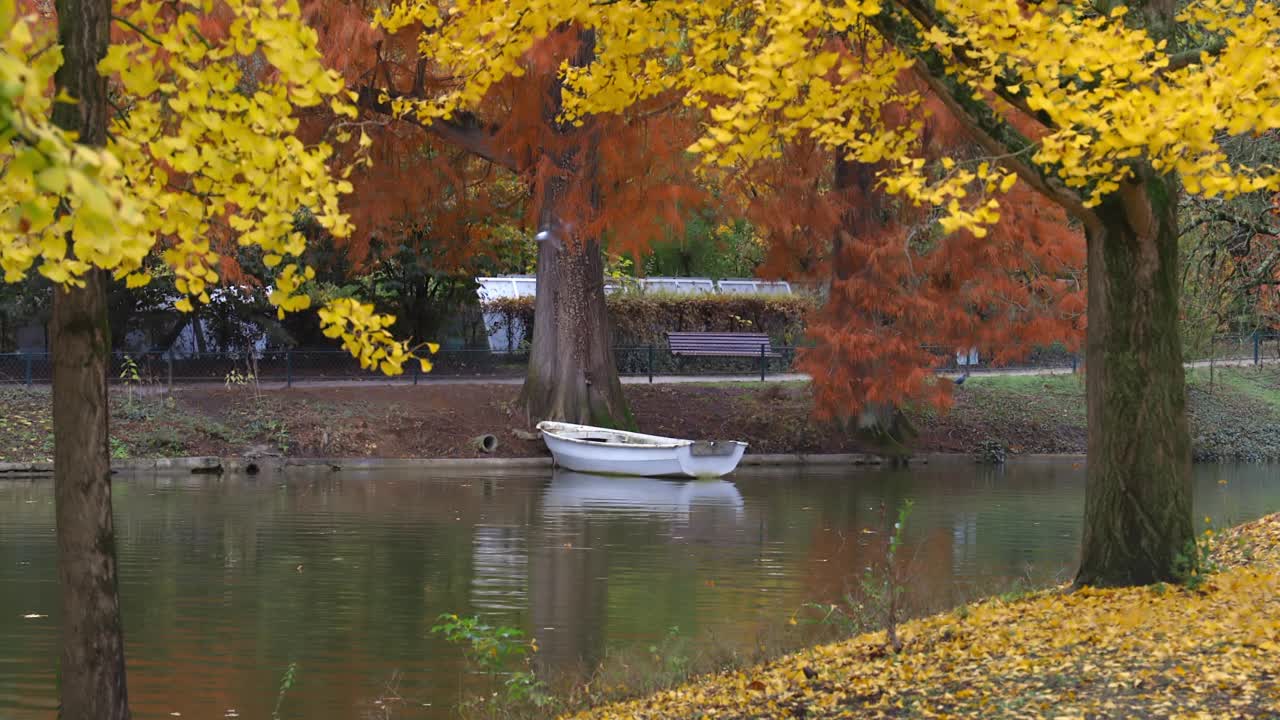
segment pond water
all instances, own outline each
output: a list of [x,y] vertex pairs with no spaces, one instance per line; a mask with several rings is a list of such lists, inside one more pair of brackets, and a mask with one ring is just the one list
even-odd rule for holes
[[[461,692],[464,675],[460,652],[429,633],[439,613],[477,614],[525,629],[540,642],[539,662],[553,668],[587,667],[609,649],[649,645],[672,631],[746,647],[766,628],[778,628],[806,602],[832,599],[856,585],[863,568],[877,557],[894,509],[913,499],[904,550],[914,608],[942,608],[1027,578],[1036,583],[1071,578],[1080,532],[1084,477],[1082,465],[1071,461],[1022,461],[997,469],[950,461],[903,470],[780,470],[741,472],[724,482],[594,478],[577,474],[440,476],[405,471],[295,472],[271,478],[125,477],[115,483],[117,531],[131,699],[137,718],[269,718],[285,668],[296,662],[297,678],[282,707],[283,718],[381,718],[376,701],[394,691],[405,699],[395,717],[445,718]],[[52,718],[55,713],[58,614],[51,482],[0,480],[0,719]],[[1222,527],[1280,509],[1280,466],[1201,465],[1196,467],[1196,514]]]

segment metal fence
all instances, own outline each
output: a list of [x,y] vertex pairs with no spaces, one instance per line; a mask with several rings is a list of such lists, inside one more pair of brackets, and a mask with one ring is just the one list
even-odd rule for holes
[[[160,352],[112,353],[107,376],[112,383],[169,384],[211,383],[228,384],[253,377],[259,382],[278,382],[289,386],[303,382],[349,380],[380,380],[417,384],[428,379],[416,362],[406,363],[403,375],[390,378],[378,371],[362,369],[358,361],[345,351],[329,349],[302,350],[294,349],[255,353],[203,353],[176,355]],[[673,355],[667,348],[655,346],[614,347],[615,360],[620,374],[633,376],[680,375],[763,375],[792,372],[797,348],[774,348],[772,354],[748,357],[687,357]],[[442,350],[429,357],[432,363],[431,378],[506,378],[523,376],[527,370],[528,351],[505,353],[486,350],[454,350]],[[52,381],[53,368],[50,353],[44,352],[0,354],[0,384],[46,384]]]
[[1215,336],[1203,347],[1187,353],[1185,359],[1189,362],[1228,362],[1258,365],[1269,361],[1273,362],[1280,360],[1280,333],[1264,332],[1257,332],[1248,334]]
[[[113,353],[107,375],[112,383],[136,382],[149,385],[236,382],[236,378],[286,384],[320,381],[379,380],[418,384],[428,378],[415,363],[407,363],[404,374],[392,379],[375,370],[362,370],[357,360],[344,351],[335,349],[280,349],[248,355],[234,352],[202,353],[175,355],[167,352]],[[615,359],[620,374],[628,376],[694,375],[699,376],[766,376],[795,372],[799,347],[775,346],[769,354],[744,357],[675,356],[663,345],[614,347]],[[431,378],[513,378],[525,375],[528,351],[505,353],[486,350],[443,349],[432,358]],[[934,369],[940,372],[991,372],[1034,369],[1074,371],[1081,365],[1077,355],[1058,344],[1037,349],[1018,362],[993,365],[989,355],[977,354],[976,363],[970,355],[939,347],[925,347],[938,358]],[[1280,362],[1280,334],[1253,334],[1215,339],[1208,357],[1188,354],[1188,362],[1216,361],[1258,365],[1268,361]],[[0,384],[49,384],[53,371],[50,354],[46,352],[0,354]]]
[[[108,380],[117,383],[137,382],[143,384],[210,383],[224,384],[253,378],[260,382],[280,382],[288,385],[304,381],[358,380],[390,379],[379,371],[362,369],[358,360],[343,350],[327,349],[303,350],[267,350],[252,354],[229,352],[190,353],[176,355],[165,352],[113,353],[108,368]],[[448,350],[431,357],[434,367],[430,375],[456,377],[511,377],[523,375],[527,362],[527,353],[495,353],[485,350]],[[51,382],[53,369],[50,354],[45,352],[0,354],[0,384],[45,384]],[[417,384],[424,375],[416,362],[405,364],[405,372],[395,380]]]

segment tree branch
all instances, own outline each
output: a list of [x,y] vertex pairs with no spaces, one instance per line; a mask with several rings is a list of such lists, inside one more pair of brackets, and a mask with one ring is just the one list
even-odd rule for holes
[[1214,57],[1220,54],[1225,49],[1226,41],[1219,38],[1204,46],[1169,55],[1169,63],[1159,75],[1163,75],[1201,62],[1202,55]]
[[[1082,198],[1055,178],[1041,171],[1033,163],[1022,159],[1022,155],[1032,144],[986,103],[973,98],[973,94],[947,73],[944,59],[935,50],[912,50],[919,42],[897,42],[898,46],[905,51],[914,54],[916,70],[929,87],[991,156],[1004,156],[1001,163],[1046,197],[1086,224],[1097,222],[1096,214],[1084,205]],[[918,40],[913,27],[901,20],[890,6],[870,21],[887,40],[905,37],[913,41]]]
[[[1030,108],[1021,89],[1016,92],[1008,91],[1009,86],[1022,86],[1022,82],[1015,78],[1002,77],[995,83],[994,94],[1050,130],[1058,127],[1046,112]],[[925,4],[916,0],[897,0],[899,4],[926,30],[939,27],[950,33],[954,31]],[[966,41],[957,54],[961,60],[971,67],[975,67],[971,57],[969,45]]]
[[366,110],[383,114],[417,125],[432,134],[485,160],[513,171],[518,171],[516,159],[507,149],[498,147],[495,139],[500,127],[495,125],[485,125],[473,114],[468,112],[456,113],[453,120],[436,119],[426,123],[412,114],[401,116],[394,116],[390,100],[382,101],[383,94],[393,99],[399,95],[383,89],[365,86],[358,90],[357,106]]
[[143,29],[131,21],[123,17],[112,15],[111,19],[121,24],[137,33],[142,37],[157,46],[163,46],[160,41]]
[[1205,217],[1200,218],[1179,231],[1179,235],[1182,236],[1203,225],[1216,222],[1221,222],[1250,231],[1256,235],[1273,236],[1280,234],[1280,228],[1271,227],[1260,224],[1253,220],[1235,215],[1222,210],[1208,210]]

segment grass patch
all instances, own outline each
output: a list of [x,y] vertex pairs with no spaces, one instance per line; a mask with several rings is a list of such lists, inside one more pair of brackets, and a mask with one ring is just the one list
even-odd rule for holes
[[[1280,413],[1280,371],[1273,367],[1265,368],[1216,368],[1213,374],[1215,384],[1236,392],[1268,406],[1275,412]],[[1210,372],[1205,368],[1197,368],[1188,372],[1188,384],[1208,388]]]
[[999,445],[1014,453],[1083,453],[1086,434],[1086,408],[1083,375],[971,375],[964,384],[954,388],[954,406],[948,411],[916,410],[923,436],[944,450],[970,452],[989,444]]
[[1194,456],[1197,461],[1262,461],[1280,459],[1280,434],[1274,430],[1280,423],[1280,377],[1275,369],[1233,368],[1215,369],[1213,384],[1209,382],[1208,368],[1197,368],[1188,372],[1188,404],[1192,431]]
[[[725,380],[717,381],[700,381],[684,383],[673,383],[667,384],[676,387],[686,386],[700,388],[729,388],[733,389],[758,388],[773,386],[788,388],[804,388],[810,385],[810,381],[806,379],[792,380],[767,380],[763,382],[757,379],[751,380],[729,381]],[[624,385],[624,393],[628,387]]]
[[982,411],[991,416],[1009,415],[1035,421],[1084,423],[1086,418],[1084,375],[1032,375],[1028,376],[970,376],[965,384],[956,388],[957,400],[968,400],[962,405]]

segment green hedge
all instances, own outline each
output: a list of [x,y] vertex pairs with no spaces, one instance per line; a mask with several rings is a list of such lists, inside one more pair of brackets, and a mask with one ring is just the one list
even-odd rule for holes
[[[817,307],[817,298],[807,295],[634,293],[614,293],[606,297],[615,346],[666,346],[666,333],[676,331],[711,332],[765,332],[775,345],[792,346],[802,341],[806,314]],[[485,304],[483,310],[502,314],[512,327],[524,329],[524,338],[531,338],[534,319],[534,297],[496,299]]]

